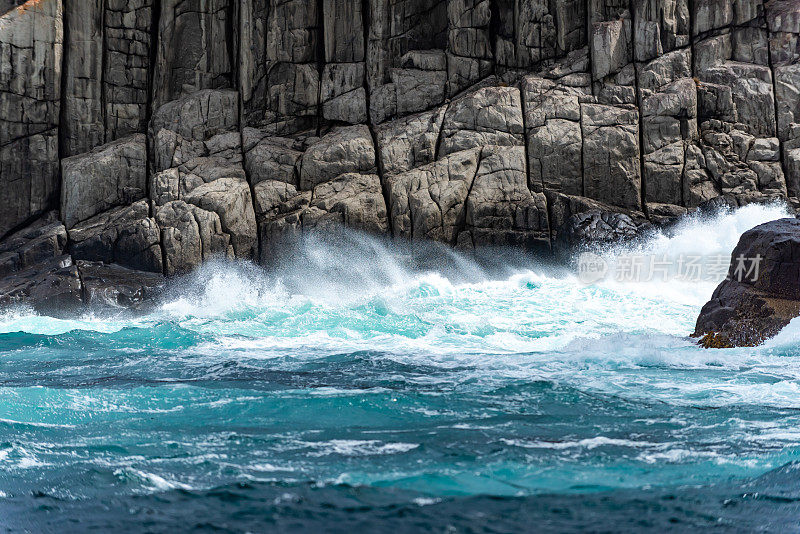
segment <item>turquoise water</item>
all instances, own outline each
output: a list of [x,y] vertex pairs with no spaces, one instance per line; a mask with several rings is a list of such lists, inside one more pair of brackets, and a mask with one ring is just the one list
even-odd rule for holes
[[[621,520],[639,528],[720,526],[732,530],[773,522],[780,531],[800,518],[793,492],[800,480],[794,467],[800,447],[800,323],[788,326],[778,338],[756,349],[702,350],[687,336],[718,280],[581,284],[571,272],[506,252],[479,259],[433,247],[411,248],[353,234],[334,242],[310,240],[288,260],[268,271],[248,265],[212,264],[173,285],[153,309],[137,314],[100,309],[70,318],[42,317],[20,308],[0,316],[0,525],[9,531],[134,530],[255,530],[268,525],[289,531],[316,528],[516,530],[538,520],[542,528],[569,530]],[[730,253],[740,234],[756,224],[785,215],[782,207],[748,207],[737,212],[686,221],[669,235],[655,234],[640,250],[649,254]],[[603,256],[613,265],[623,251],[611,250]]]

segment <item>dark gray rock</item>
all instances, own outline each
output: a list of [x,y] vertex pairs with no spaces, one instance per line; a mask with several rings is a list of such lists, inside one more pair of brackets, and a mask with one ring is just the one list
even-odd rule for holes
[[148,101],[148,80],[151,72],[150,57],[151,26],[153,19],[153,0],[86,0],[77,2],[64,2],[65,33],[69,39],[69,45],[65,51],[62,125],[60,130],[62,157],[83,153],[101,145],[146,129]]
[[129,269],[116,265],[97,262],[77,261],[76,265],[79,272],[82,285],[82,296],[84,304],[88,306],[108,306],[132,309],[140,308],[153,303],[165,287],[166,280],[162,274]]
[[64,225],[57,220],[57,212],[51,212],[27,227],[13,234],[0,242],[0,277],[34,266],[38,263],[47,261],[62,256],[67,243],[67,233]]
[[61,0],[39,0],[35,2],[30,1],[0,16],[0,190],[0,237],[54,207],[59,186],[58,131],[60,111],[63,26]]
[[230,87],[233,81],[232,76],[233,60],[229,43],[233,36],[227,33],[235,27],[228,18],[231,13],[232,0],[161,0],[158,39],[152,96],[155,109],[168,102],[199,90]]
[[567,259],[574,252],[585,249],[598,250],[613,244],[629,242],[641,237],[643,233],[650,229],[649,223],[634,219],[627,214],[594,210],[573,215],[557,229],[557,236],[554,247],[558,255]]
[[[800,206],[800,7],[795,0],[291,0],[28,0],[0,0],[0,236],[15,232],[56,208],[69,233],[67,249],[77,260],[113,262],[172,275],[190,270],[213,256],[267,259],[296,235],[323,229],[329,233],[343,226],[466,247],[500,245],[547,248],[567,221],[579,214],[598,211],[662,225],[712,200],[737,206],[780,198]],[[63,231],[56,225],[38,237],[14,236],[15,244],[0,253],[0,271],[18,272],[64,252]],[[598,241],[626,236],[621,222],[601,237],[603,225],[589,227]]]
[[70,256],[61,256],[35,265],[0,279],[0,306],[26,305],[32,307],[39,312],[51,314],[72,313],[77,308],[82,306],[82,288],[79,273]]
[[141,200],[129,206],[118,207],[100,214],[69,229],[70,246],[69,251],[76,260],[101,261],[107,263],[116,263],[130,268],[156,272],[163,272],[159,228],[154,219],[149,217],[149,208],[146,200]]
[[[732,254],[728,277],[715,290],[710,301],[703,307],[698,318],[694,336],[701,337],[701,344],[708,347],[754,346],[775,335],[795,317],[800,315],[800,219],[781,219],[760,225],[744,233]],[[754,258],[762,258],[756,262],[758,269],[754,269]],[[741,264],[745,270],[739,271]]]
[[623,208],[641,210],[641,167],[639,159],[639,113],[635,108],[588,104],[581,106],[583,135],[584,194],[590,198]]
[[78,223],[113,207],[127,205],[143,198],[146,194],[147,176],[146,135],[138,134],[97,148],[90,152],[68,158],[62,159],[62,184],[61,215],[67,227],[71,228]]

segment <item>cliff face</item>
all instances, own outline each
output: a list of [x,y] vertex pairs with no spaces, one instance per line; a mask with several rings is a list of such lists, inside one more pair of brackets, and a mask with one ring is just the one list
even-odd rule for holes
[[[0,208],[0,235],[6,237],[52,210],[67,235],[48,257],[66,255],[65,261],[99,261],[168,274],[187,271],[214,254],[270,261],[285,240],[312,229],[342,224],[399,237],[441,240],[464,248],[493,243],[548,248],[558,228],[574,214],[597,209],[658,222],[722,195],[735,204],[800,195],[800,3],[795,0],[197,0],[31,0],[0,0]],[[14,249],[4,272],[16,272],[28,265]]]

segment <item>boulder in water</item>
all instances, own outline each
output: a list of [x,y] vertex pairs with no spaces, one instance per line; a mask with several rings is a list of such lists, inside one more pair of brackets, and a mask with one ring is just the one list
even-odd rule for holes
[[800,314],[800,219],[785,218],[759,225],[743,234],[733,252],[727,278],[715,290],[711,299],[702,309],[696,325],[694,336],[701,337],[700,343],[705,347],[721,348],[741,346],[755,346],[774,336],[794,318]]

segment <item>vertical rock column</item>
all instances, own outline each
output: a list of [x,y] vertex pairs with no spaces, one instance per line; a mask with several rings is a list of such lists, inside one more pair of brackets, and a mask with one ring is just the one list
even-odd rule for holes
[[105,109],[105,117],[106,143],[134,133],[145,132],[147,127],[149,98],[148,91],[148,82],[151,67],[150,63],[152,26],[157,23],[153,19],[154,0],[107,0],[104,16],[105,59],[103,85]]
[[495,0],[496,9],[493,15],[498,18],[492,22],[496,29],[495,59],[499,70],[504,69],[529,71],[545,60],[552,59],[584,46],[586,41],[586,23],[586,0]]
[[167,102],[203,89],[233,87],[232,57],[231,57],[233,38],[229,31],[234,26],[229,19],[235,11],[232,7],[231,0],[163,0],[161,6],[153,92],[153,110]]
[[152,0],[86,0],[65,3],[65,32],[68,37],[68,48],[65,52],[62,124],[61,133],[63,157],[79,154],[111,141],[146,130],[152,13]]
[[742,204],[768,196],[786,196],[786,183],[780,161],[780,152],[776,126],[774,80],[770,65],[768,33],[764,16],[764,6],[761,0],[744,0],[737,2],[717,0],[703,0],[692,3],[693,72],[698,84],[698,107],[701,152],[696,158],[714,183],[714,188],[698,198],[695,192],[687,195],[687,205],[692,206],[698,201],[722,193]]
[[589,48],[594,102],[581,103],[581,126],[583,137],[583,148],[584,194],[588,197],[614,206],[631,210],[641,210],[641,173],[639,127],[639,111],[636,105],[636,84],[633,51],[632,18],[627,1],[609,0],[590,0],[589,5]]
[[104,143],[106,138],[102,91],[105,46],[104,39],[104,0],[86,0],[82,2],[67,2],[64,8],[65,27],[68,38],[64,64],[65,74],[64,79],[62,112],[63,124],[61,130],[62,146],[62,158],[86,152]]
[[267,19],[269,7],[269,0],[238,0],[238,18],[239,22],[238,35],[239,42],[238,55],[239,60],[238,67],[239,88],[243,118],[243,125],[251,124],[257,124],[263,114],[267,89],[266,62],[266,45]]
[[636,67],[639,111],[641,115],[643,172],[646,208],[653,216],[681,214],[685,205],[694,206],[716,194],[712,183],[695,162],[700,150],[695,146],[699,138],[697,122],[697,88],[692,76],[689,5],[687,0],[649,1],[633,3],[634,52]]
[[327,120],[355,124],[367,122],[367,106],[365,84],[365,39],[362,0],[323,0],[324,38],[325,62],[322,72],[320,102],[322,117]]
[[251,48],[242,55],[242,60],[253,63],[246,68],[257,74],[252,88],[245,92],[243,106],[246,125],[265,129],[277,135],[289,135],[311,128],[316,128],[320,90],[320,58],[318,54],[320,13],[317,0],[269,0],[267,5],[261,0],[253,0],[242,5],[250,11],[239,16],[243,19],[262,20],[254,25],[250,34]]
[[770,60],[775,80],[775,89],[778,136],[783,144],[783,161],[786,174],[788,193],[792,196],[800,196],[800,4],[792,0],[773,0],[765,5],[767,23],[770,34],[769,39]]
[[58,136],[63,32],[62,5],[60,0],[30,0],[0,16],[0,186],[3,192],[0,196],[0,237],[55,205],[58,188]]
[[492,20],[491,4],[489,0],[447,0],[447,11],[449,24],[448,45],[448,95],[454,95],[490,74],[494,67],[493,46],[491,42],[490,27]]
[[448,27],[447,0],[369,0],[369,20],[367,36],[367,79],[370,96],[370,118],[374,125],[394,116],[428,110],[444,101],[447,77],[447,61],[445,55],[448,39]]

